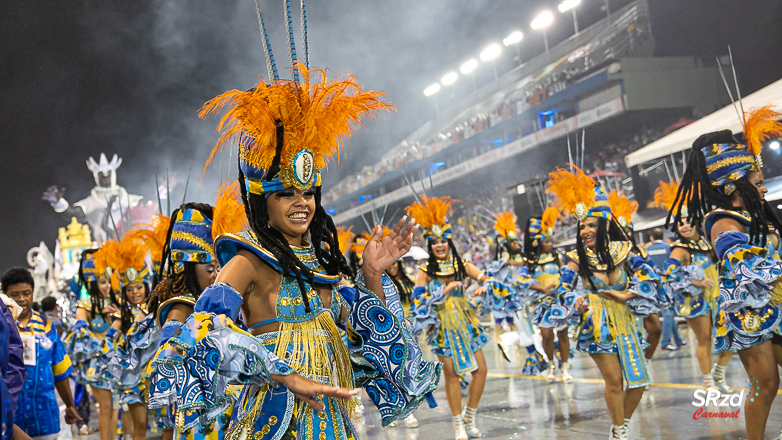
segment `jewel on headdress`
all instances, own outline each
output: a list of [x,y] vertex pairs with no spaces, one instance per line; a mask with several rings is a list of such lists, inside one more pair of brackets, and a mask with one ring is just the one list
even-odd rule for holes
[[575,207],[574,214],[577,220],[582,220],[585,218],[587,213],[587,209],[586,205],[582,203],[578,203]]
[[130,268],[126,270],[125,275],[130,283],[132,283],[136,282],[136,279],[138,275],[138,273],[135,268]]

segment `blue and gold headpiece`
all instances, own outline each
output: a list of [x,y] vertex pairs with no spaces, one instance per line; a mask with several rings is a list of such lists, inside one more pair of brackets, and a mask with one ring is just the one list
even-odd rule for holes
[[505,211],[499,214],[494,214],[496,219],[494,227],[497,238],[498,245],[505,245],[510,241],[518,240],[518,233],[516,223],[517,218],[511,211]]
[[208,263],[215,261],[214,244],[212,233],[212,220],[205,217],[198,209],[188,209],[178,212],[172,229],[170,245],[172,259],[175,264],[175,271],[180,272],[183,267],[182,263],[188,262],[199,263]]
[[83,278],[87,282],[97,281],[100,277],[97,272],[92,254],[85,254],[81,262],[81,269]]
[[604,218],[608,220],[612,219],[611,211],[607,196],[601,187],[591,178],[576,166],[569,165],[575,171],[570,171],[560,168],[549,174],[549,185],[545,192],[554,195],[556,207],[562,212],[568,215],[573,215],[577,220],[581,221],[588,217],[595,217]]
[[407,208],[408,215],[416,220],[422,228],[424,238],[431,242],[437,238],[452,239],[452,228],[450,223],[446,217],[450,209],[452,203],[458,201],[447,197],[428,197],[422,194],[420,202],[416,202]]
[[544,210],[543,214],[540,218],[534,217],[530,218],[527,233],[531,235],[533,246],[538,246],[544,238],[553,236],[554,232],[554,227],[559,216],[559,211],[554,207],[549,207]]

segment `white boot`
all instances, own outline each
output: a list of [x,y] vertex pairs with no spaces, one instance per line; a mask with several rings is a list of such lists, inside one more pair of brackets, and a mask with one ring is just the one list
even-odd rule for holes
[[418,428],[419,426],[419,422],[416,417],[412,414],[409,415],[409,416],[404,419],[405,426],[408,428]]
[[563,382],[568,383],[572,382],[574,377],[570,374],[569,369],[570,371],[570,366],[568,362],[564,362],[561,367],[562,372],[562,376]]
[[453,420],[455,432],[455,440],[469,440],[461,414],[453,416]]
[[484,437],[480,430],[476,427],[476,416],[477,408],[471,408],[466,405],[462,413],[462,419],[464,423],[467,434],[472,438],[477,438]]
[[550,362],[548,370],[547,381],[550,383],[554,383],[556,379],[556,366],[554,362]]
[[626,425],[614,425],[612,424],[610,428],[609,435],[609,440],[628,440],[628,437]]

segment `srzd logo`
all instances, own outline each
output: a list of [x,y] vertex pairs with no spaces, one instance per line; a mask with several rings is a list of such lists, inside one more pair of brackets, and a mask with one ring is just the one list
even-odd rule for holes
[[[738,418],[741,405],[743,404],[744,398],[744,389],[738,393],[722,393],[716,389],[699,389],[694,392],[692,405],[697,408],[693,416],[694,420],[709,418]],[[730,411],[721,410],[716,412],[707,411],[706,406],[721,408],[730,408]]]

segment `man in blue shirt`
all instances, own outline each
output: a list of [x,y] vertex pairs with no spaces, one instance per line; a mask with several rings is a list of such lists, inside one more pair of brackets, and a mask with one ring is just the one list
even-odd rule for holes
[[55,393],[55,388],[66,405],[65,420],[69,425],[80,419],[75,407],[70,388],[69,378],[73,370],[70,360],[52,322],[31,309],[34,282],[30,272],[23,268],[12,268],[5,273],[0,281],[4,293],[18,304],[21,310],[17,319],[17,330],[24,346],[23,361],[28,374],[18,401],[14,423],[31,437],[41,440],[55,439],[60,431],[60,414]]
[[[670,307],[662,311],[663,319],[663,330],[661,340],[662,349],[671,351],[677,350],[684,344],[678,332],[678,329],[674,319],[674,310]],[[648,259],[653,262],[657,269],[663,270],[665,261],[669,256],[671,251],[669,245],[662,241],[663,237],[663,231],[659,227],[650,232],[650,236],[651,242],[647,248]],[[673,344],[670,343],[673,336]]]

